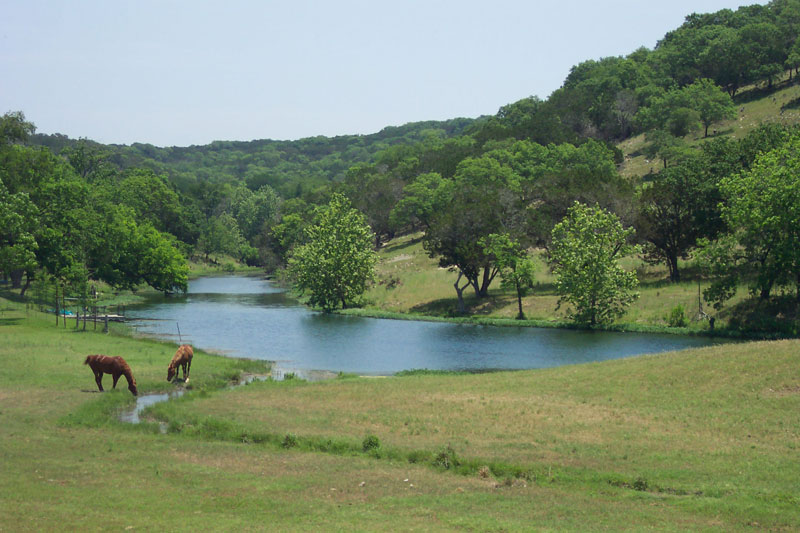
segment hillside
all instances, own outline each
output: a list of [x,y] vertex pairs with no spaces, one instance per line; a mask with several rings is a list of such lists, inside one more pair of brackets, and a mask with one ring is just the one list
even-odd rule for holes
[[47,147],[56,153],[84,145],[93,150],[104,154],[104,159],[119,169],[146,168],[169,177],[179,189],[187,191],[201,182],[218,183],[245,183],[254,190],[263,185],[270,185],[285,198],[300,196],[299,191],[313,189],[333,182],[342,181],[347,170],[358,163],[374,162],[374,154],[394,146],[414,144],[431,139],[443,140],[461,135],[480,119],[457,118],[445,121],[429,121],[410,123],[400,126],[388,126],[375,134],[328,137],[320,136],[295,140],[216,141],[208,145],[183,147],[161,147],[140,143],[129,145],[104,145],[90,140],[74,139],[58,134],[35,134],[30,141],[34,144]]
[[[749,86],[733,101],[737,107],[737,116],[733,119],[721,121],[715,124],[708,138],[703,137],[701,130],[683,137],[689,146],[697,147],[702,143],[715,138],[741,139],[760,125],[772,123],[787,126],[800,125],[800,85],[796,84],[796,79],[784,78],[771,89],[767,90],[761,87]],[[653,172],[660,172],[661,162],[650,159],[641,152],[646,143],[644,134],[639,134],[618,143],[617,147],[624,153],[624,161],[620,167],[620,172],[630,179],[636,179]]]

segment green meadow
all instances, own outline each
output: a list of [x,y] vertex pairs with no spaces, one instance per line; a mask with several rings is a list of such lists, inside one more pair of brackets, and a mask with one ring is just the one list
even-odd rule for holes
[[113,329],[110,334],[55,327],[53,317],[26,310],[24,305],[0,299],[0,454],[0,531],[84,530],[441,530],[516,531],[545,530],[786,531],[800,529],[800,340],[745,343],[545,370],[481,374],[413,373],[381,379],[346,376],[325,382],[261,381],[231,388],[243,373],[267,374],[264,362],[231,359],[196,351],[190,383],[183,398],[151,407],[137,426],[118,421],[118,414],[135,403],[125,386],[98,394],[91,371],[81,363],[89,353],[121,354],[131,365],[142,393],[161,392],[184,386],[166,383],[166,368],[176,346],[132,337]]

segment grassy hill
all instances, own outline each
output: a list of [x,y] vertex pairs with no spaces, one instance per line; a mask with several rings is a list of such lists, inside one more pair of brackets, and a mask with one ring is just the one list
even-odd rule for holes
[[[734,101],[737,106],[737,118],[716,123],[709,131],[709,139],[720,136],[728,136],[734,139],[740,139],[763,123],[775,122],[787,126],[800,124],[800,85],[796,85],[796,80],[787,79],[776,85],[772,91],[752,86],[746,87]],[[619,143],[618,148],[624,153],[624,161],[620,168],[622,175],[629,178],[637,178],[652,172],[659,172],[663,162],[649,159],[641,151],[645,143],[644,133]],[[689,146],[695,146],[705,141],[702,129],[688,135],[684,139]]]
[[198,353],[192,368],[193,390],[177,402],[159,405],[154,413],[169,429],[161,435],[155,422],[134,426],[119,422],[114,414],[134,401],[126,389],[99,394],[83,359],[88,352],[121,355],[131,364],[142,391],[168,390],[163,373],[175,346],[119,336],[55,328],[49,318],[0,298],[0,452],[4,460],[0,482],[0,529],[9,531],[94,529],[243,530],[479,530],[483,531],[572,530],[794,530],[800,527],[797,450],[800,445],[800,340],[740,344],[545,370],[474,375],[415,375],[382,379],[346,378],[320,383],[266,381],[235,389],[218,388],[242,371],[259,371],[259,364]]

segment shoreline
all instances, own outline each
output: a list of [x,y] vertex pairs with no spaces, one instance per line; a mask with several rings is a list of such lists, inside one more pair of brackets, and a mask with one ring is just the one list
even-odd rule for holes
[[619,324],[599,325],[591,328],[570,322],[562,321],[552,321],[533,319],[524,319],[520,320],[511,318],[464,316],[460,317],[449,317],[415,314],[369,308],[350,308],[335,310],[331,313],[341,315],[380,319],[431,322],[439,322],[459,324],[501,327],[515,327],[561,329],[588,331],[630,333],[643,333],[693,336],[739,340],[780,340],[797,338],[777,334],[773,335],[729,329],[701,330],[685,327],[673,327],[653,325],[623,323]]

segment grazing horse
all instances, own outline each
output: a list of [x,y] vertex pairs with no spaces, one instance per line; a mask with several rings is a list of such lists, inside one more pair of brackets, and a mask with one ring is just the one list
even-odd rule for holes
[[171,381],[175,378],[177,378],[178,370],[178,366],[182,367],[183,371],[184,382],[188,382],[190,369],[193,356],[193,348],[189,345],[185,344],[179,346],[168,367],[167,381]]
[[123,358],[118,356],[94,355],[88,355],[83,364],[88,364],[94,373],[96,382],[100,391],[104,390],[102,384],[102,377],[104,373],[112,374],[113,380],[113,388],[115,388],[118,380],[121,375],[125,376],[128,382],[128,387],[130,391],[134,396],[138,395],[137,386],[130,367]]

